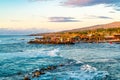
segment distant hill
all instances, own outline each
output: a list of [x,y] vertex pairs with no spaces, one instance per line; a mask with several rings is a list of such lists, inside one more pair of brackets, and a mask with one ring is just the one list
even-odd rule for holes
[[79,28],[75,29],[62,31],[58,32],[55,32],[51,33],[53,32],[49,33],[43,33],[31,34],[33,36],[39,36],[47,34],[52,34],[64,32],[76,32],[88,30],[94,30],[102,28],[104,29],[115,28],[120,28],[120,22],[111,22],[113,23],[106,24],[96,25],[88,27],[83,28]]
[[120,22],[111,22],[113,23],[106,24],[96,25],[88,27],[83,28],[79,28],[75,29],[62,31],[63,32],[77,32],[87,30],[93,30],[103,28],[103,29],[114,28],[120,28]]

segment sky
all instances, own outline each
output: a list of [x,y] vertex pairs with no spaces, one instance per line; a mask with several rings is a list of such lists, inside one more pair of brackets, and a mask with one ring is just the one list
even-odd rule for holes
[[85,27],[94,25],[103,24],[109,23],[117,21],[120,21],[120,0],[0,0],[0,34],[22,34],[39,33],[56,31],[67,30],[72,29]]

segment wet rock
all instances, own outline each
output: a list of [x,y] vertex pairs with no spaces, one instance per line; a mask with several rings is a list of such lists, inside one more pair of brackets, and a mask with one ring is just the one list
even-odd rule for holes
[[26,77],[25,75],[24,80],[30,80],[30,79],[27,75]]
[[42,72],[47,71],[49,69],[47,68],[43,68],[39,70]]
[[40,75],[40,71],[36,70],[38,71],[36,71],[33,73],[33,77],[39,77]]
[[41,75],[45,74],[45,73],[38,70],[37,69],[34,73],[33,71],[33,76],[31,77],[39,77]]
[[21,75],[22,73],[23,72],[18,72],[17,75]]
[[[41,68],[39,71],[39,69],[32,72],[31,74],[24,77],[24,80],[30,80],[30,77],[28,76],[32,76],[32,78],[38,77],[45,74],[45,73],[49,71],[54,70],[58,67],[65,66],[62,64],[55,66],[49,66],[45,68]],[[21,74],[20,72],[19,74]]]
[[57,66],[47,66],[49,67],[40,69],[40,71],[46,71],[53,70],[57,68]]
[[63,64],[58,65],[61,67],[65,65]]
[[48,65],[47,70],[50,70],[53,69],[49,66]]
[[47,72],[49,70],[53,70],[57,68],[57,66],[48,66],[47,68]]

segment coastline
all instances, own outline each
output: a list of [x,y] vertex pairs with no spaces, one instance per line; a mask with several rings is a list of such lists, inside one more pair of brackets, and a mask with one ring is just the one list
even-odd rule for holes
[[[84,30],[80,30],[76,32],[73,31],[75,30],[69,31],[58,32],[48,33],[34,34],[28,35],[31,36],[38,36],[33,40],[28,42],[28,43],[45,44],[73,44],[79,42],[94,43],[120,43],[120,28],[115,26],[114,27],[114,28],[100,28],[92,29],[92,28],[91,26],[89,31],[89,28]],[[113,25],[111,26],[113,27]]]
[[120,40],[119,36],[117,37],[111,36],[109,36],[114,38],[111,38],[107,37],[109,38],[105,38],[105,37],[99,40],[100,39],[96,39],[97,37],[92,38],[87,36],[85,36],[81,38],[82,37],[77,35],[73,37],[70,35],[68,37],[64,37],[63,35],[57,37],[56,35],[52,36],[48,36],[48,34],[46,38],[46,36],[40,37],[37,36],[36,38],[29,41],[27,42],[30,44],[69,44],[84,43],[115,43],[120,44]]
[[[5,37],[7,38],[3,37],[1,45],[0,46],[1,55],[0,57],[2,66],[1,64],[1,77],[0,78],[7,80],[11,79],[12,80],[23,80],[23,79],[27,80],[32,79],[30,80],[38,79],[40,80],[45,79],[45,78],[50,80],[57,79],[63,80],[64,79],[68,80],[72,78],[75,79],[81,79],[82,76],[83,80],[90,79],[99,79],[101,80],[105,78],[105,75],[108,80],[109,80],[112,78],[116,79],[120,78],[116,73],[118,72],[119,66],[119,49],[120,45],[114,44],[113,45],[104,43],[99,44],[95,43],[90,44],[85,42],[82,43],[76,42],[75,45],[59,45],[61,44],[55,45],[33,45],[27,44],[27,41],[35,37],[28,36],[26,37],[14,36],[12,37],[9,36]],[[111,65],[111,63],[115,64],[115,66]],[[21,40],[23,38],[26,40]],[[13,43],[12,45],[11,43],[12,41]],[[10,43],[8,43],[9,40]],[[114,74],[110,74],[113,73],[114,72]],[[11,39],[14,38],[16,39]],[[2,44],[3,43],[4,41],[4,44]],[[115,71],[111,71],[112,70],[113,70]],[[73,76],[76,75],[78,76]],[[90,77],[85,77],[88,76]],[[108,68],[109,66],[109,70]]]

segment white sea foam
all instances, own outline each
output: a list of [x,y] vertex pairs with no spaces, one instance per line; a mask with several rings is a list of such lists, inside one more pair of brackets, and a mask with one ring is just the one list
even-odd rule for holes
[[24,57],[28,58],[33,57],[43,57],[47,55],[45,54],[44,53],[44,49],[42,48],[40,49],[35,49],[27,50],[23,50],[19,52],[20,51],[16,52],[11,52],[13,53],[9,52],[11,53],[6,53],[0,54],[0,58],[3,59],[8,59],[16,57]]
[[50,51],[48,51],[47,55],[52,56],[50,57],[60,56],[59,52],[58,54],[59,50],[58,48],[56,49],[54,49]]
[[96,59],[90,59],[86,60],[88,59],[84,60],[84,62],[116,62],[118,61],[114,59],[104,58],[98,58]]
[[81,65],[80,70],[87,72],[94,72],[98,70],[96,68],[91,66],[87,64],[82,66]]
[[81,67],[85,67],[83,66],[87,67],[88,70],[92,70],[96,71],[94,72],[89,73],[81,70],[69,71],[65,71],[53,73],[47,73],[44,77],[40,77],[40,79],[46,78],[46,80],[49,75],[49,77],[55,75],[55,78],[58,79],[59,78],[61,80],[95,80],[93,79],[98,80],[96,79],[102,80],[107,76],[105,75],[109,75],[108,72],[104,71],[97,71],[96,68],[92,67],[88,65],[84,65]]
[[78,60],[76,63],[76,64],[83,63],[82,61]]
[[[34,49],[28,50],[24,50],[20,52],[16,52],[18,53],[14,52],[12,54],[10,53],[0,54],[0,58],[5,58],[6,59],[7,58],[20,57],[43,57],[52,56],[50,57],[60,56],[59,52],[58,54],[59,50],[59,49],[48,50],[44,48],[40,48],[42,49]],[[9,56],[10,57],[8,57],[8,56]]]
[[[39,80],[46,79],[44,78],[51,80],[53,80],[52,76],[55,75],[54,78],[57,80],[57,79],[62,80],[101,80],[105,79],[107,75],[108,75],[110,74],[106,71],[100,71],[96,69],[96,68],[91,66],[87,64],[83,65],[80,67],[80,70],[71,70],[67,71],[65,70],[58,72],[53,73],[49,72],[44,75],[45,76],[39,77]],[[38,79],[34,79],[32,80],[36,80]]]
[[23,52],[19,52],[19,56],[23,57],[21,56],[26,57],[39,57],[52,56],[50,57],[60,56],[59,52],[58,54],[59,50],[59,49],[48,50],[44,48],[40,48],[42,49],[37,49],[27,50]]

